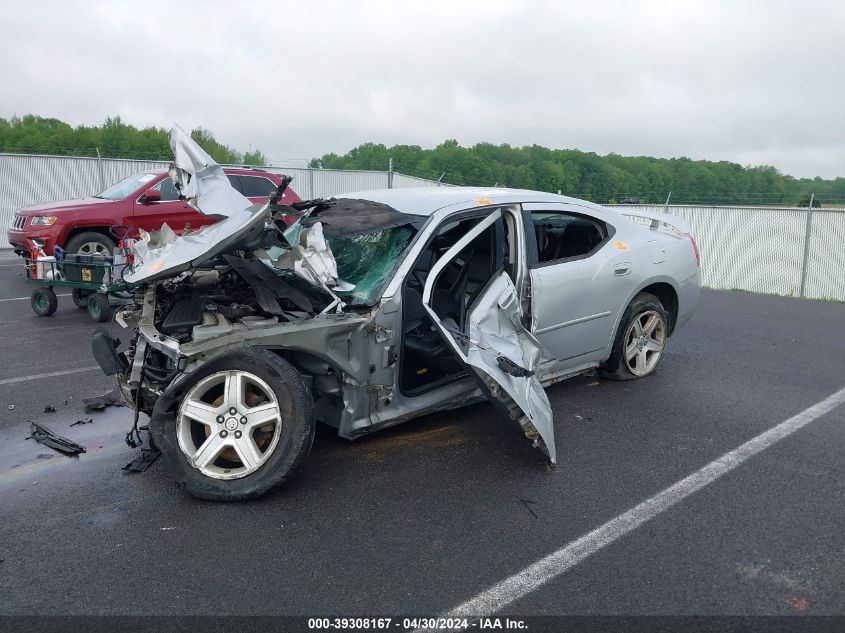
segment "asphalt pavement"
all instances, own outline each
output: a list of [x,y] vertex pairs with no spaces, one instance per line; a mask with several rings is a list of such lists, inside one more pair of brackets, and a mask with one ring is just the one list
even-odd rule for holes
[[[485,404],[422,418],[350,443],[321,428],[303,471],[279,492],[250,503],[224,504],[193,500],[171,483],[162,459],[144,474],[127,474],[120,469],[138,453],[124,444],[132,413],[121,407],[84,415],[81,399],[109,391],[112,381],[93,368],[88,339],[96,325],[65,296],[54,317],[37,317],[29,307],[29,290],[11,253],[1,253],[0,268],[0,614],[215,614],[356,615],[445,613],[656,494],[751,439],[845,388],[845,304],[705,290],[699,314],[671,339],[659,372],[644,380],[618,383],[582,377],[551,387],[559,465],[553,470]],[[525,615],[585,614],[752,615],[845,614],[845,405],[839,405],[631,531],[602,545],[579,563],[508,605],[504,612]],[[71,459],[26,439],[32,419],[89,447],[87,454]],[[90,416],[92,424],[69,426]]]

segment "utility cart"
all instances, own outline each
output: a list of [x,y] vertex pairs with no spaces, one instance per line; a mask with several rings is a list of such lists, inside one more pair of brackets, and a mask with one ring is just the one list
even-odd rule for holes
[[53,288],[71,288],[72,299],[77,308],[86,309],[93,321],[104,322],[111,318],[112,312],[109,301],[109,295],[119,295],[128,291],[129,285],[122,280],[122,270],[126,264],[115,264],[112,257],[75,255],[76,256],[26,258],[26,271],[28,282],[36,286],[31,295],[31,306],[34,312],[40,316],[51,316],[58,308],[58,298]]

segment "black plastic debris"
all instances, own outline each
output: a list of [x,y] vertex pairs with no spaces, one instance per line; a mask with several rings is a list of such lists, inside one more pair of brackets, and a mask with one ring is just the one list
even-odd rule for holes
[[159,450],[151,448],[144,448],[136,458],[121,469],[130,472],[143,472],[149,468],[159,457],[162,454]]
[[49,413],[56,412],[56,408],[54,406],[50,405],[46,405],[44,408],[44,413]]
[[100,396],[83,399],[84,409],[84,413],[91,413],[95,411],[101,411],[110,406],[123,406],[117,395],[116,391],[114,390]]
[[73,423],[69,425],[71,427],[79,425],[89,424],[93,423],[93,419],[91,418],[88,418],[84,419],[80,419]]
[[509,374],[515,377],[529,377],[534,375],[534,372],[520,366],[515,363],[505,356],[497,356],[497,363],[500,369]]
[[31,435],[25,439],[34,439],[38,442],[62,453],[71,456],[86,452],[85,447],[67,438],[58,435],[48,428],[40,424],[34,422],[30,422],[31,428]]

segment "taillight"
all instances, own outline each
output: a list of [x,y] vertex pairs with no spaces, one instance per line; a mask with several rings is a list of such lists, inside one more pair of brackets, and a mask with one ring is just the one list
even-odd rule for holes
[[700,256],[700,252],[695,239],[691,234],[687,233],[683,233],[690,241],[694,252],[697,265],[700,267],[701,258]]

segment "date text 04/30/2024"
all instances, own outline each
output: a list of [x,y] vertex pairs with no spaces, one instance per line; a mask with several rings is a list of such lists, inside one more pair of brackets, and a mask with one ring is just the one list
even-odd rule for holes
[[307,624],[310,630],[386,630],[396,628],[404,630],[440,630],[449,631],[475,629],[480,630],[523,630],[528,628],[526,622],[520,619],[493,617],[469,618],[431,617],[409,617],[403,618],[381,617],[338,617],[334,618],[309,618]]

